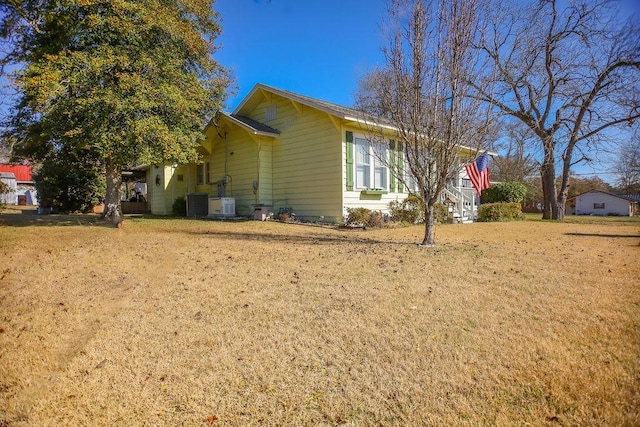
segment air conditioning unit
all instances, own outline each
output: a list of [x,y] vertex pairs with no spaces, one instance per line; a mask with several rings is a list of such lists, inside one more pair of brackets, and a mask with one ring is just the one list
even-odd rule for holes
[[231,217],[235,216],[235,198],[230,198],[222,197],[220,198],[209,198],[208,209],[208,217]]

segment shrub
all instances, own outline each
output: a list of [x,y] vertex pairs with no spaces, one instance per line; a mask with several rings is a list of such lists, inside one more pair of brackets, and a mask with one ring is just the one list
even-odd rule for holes
[[513,202],[509,203],[502,202],[498,203],[481,204],[478,209],[478,221],[481,222],[505,221],[522,219],[522,215],[520,203]]
[[481,199],[483,203],[497,203],[501,202],[514,203],[522,203],[527,193],[527,187],[522,182],[505,182],[493,184],[491,187],[482,191]]
[[[395,221],[412,224],[424,223],[425,220],[424,215],[425,206],[421,197],[412,193],[402,201],[393,201],[389,203],[389,208],[391,219]],[[434,221],[437,223],[445,223],[448,215],[448,208],[442,203],[439,202],[434,204]]]
[[437,223],[444,223],[447,221],[448,215],[448,210],[447,206],[442,203],[438,202],[439,203],[435,203],[433,207],[434,211],[434,221]]
[[51,153],[44,159],[40,168],[34,173],[33,177],[37,193],[39,205],[48,208],[53,208],[61,212],[79,212],[88,213],[105,198],[106,184],[103,168],[96,156],[92,156],[88,150],[81,150],[79,154],[69,151],[56,151]]
[[384,220],[382,213],[379,211],[372,211],[369,209],[362,207],[357,208],[347,208],[347,216],[344,222],[348,225],[361,225],[367,227],[382,227]]
[[424,203],[421,197],[411,194],[408,197],[401,201],[393,201],[389,203],[389,208],[391,219],[395,221],[413,224],[424,222]]
[[172,206],[172,211],[174,216],[186,217],[186,199],[182,196],[180,196],[175,199]]

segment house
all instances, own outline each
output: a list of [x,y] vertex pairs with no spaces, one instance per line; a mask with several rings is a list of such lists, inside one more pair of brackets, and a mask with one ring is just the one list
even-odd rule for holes
[[640,194],[629,195],[615,194],[610,192],[599,190],[592,190],[575,196],[574,213],[577,215],[605,215],[628,216],[633,216],[638,214],[638,206],[640,202]]
[[35,184],[32,177],[32,166],[27,164],[18,164],[0,163],[0,168],[1,180],[10,186],[11,192],[0,196],[0,201],[10,204],[31,205],[36,205],[37,203]]
[[[170,214],[176,197],[186,197],[188,216],[233,215],[262,218],[267,214],[290,213],[298,218],[312,221],[341,222],[348,208],[362,207],[387,212],[389,202],[404,199],[414,188],[406,187],[378,160],[365,136],[366,125],[358,111],[258,83],[232,113],[221,113],[208,123],[204,131],[206,138],[200,145],[201,163],[186,165],[152,166],[147,170],[147,197],[152,214]],[[475,208],[475,193],[464,173],[452,180],[443,195],[455,201],[459,216],[470,216]],[[401,169],[405,159],[401,147],[391,142],[387,146],[378,148]]]

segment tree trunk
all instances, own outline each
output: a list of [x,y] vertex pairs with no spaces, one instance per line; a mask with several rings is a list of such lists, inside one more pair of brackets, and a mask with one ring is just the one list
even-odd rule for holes
[[423,240],[420,246],[427,247],[431,247],[435,246],[435,231],[434,214],[434,210],[433,203],[425,203],[425,232]]
[[106,223],[116,226],[122,222],[123,218],[121,208],[121,168],[107,161],[106,168],[106,194],[104,204],[104,208],[103,217]]
[[563,157],[563,166],[561,183],[557,197],[558,212],[556,219],[559,221],[563,221],[565,216],[566,203],[570,184],[570,175],[571,161],[573,150],[574,143],[571,140],[568,149]]
[[562,181],[556,202],[557,204],[557,215],[553,218],[559,221],[564,221],[566,205],[568,195],[569,185],[568,181],[569,179],[569,172],[567,168],[567,172],[563,172]]
[[558,211],[557,200],[556,185],[555,181],[556,177],[555,173],[554,144],[553,137],[548,135],[543,136],[544,159],[540,169],[541,173],[544,206],[542,219],[557,219],[557,209]]

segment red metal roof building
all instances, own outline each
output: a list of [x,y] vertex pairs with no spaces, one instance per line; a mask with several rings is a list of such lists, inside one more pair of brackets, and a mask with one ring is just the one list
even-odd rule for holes
[[10,172],[14,174],[17,182],[20,183],[32,183],[32,165],[18,165],[4,164],[0,164],[0,172]]

